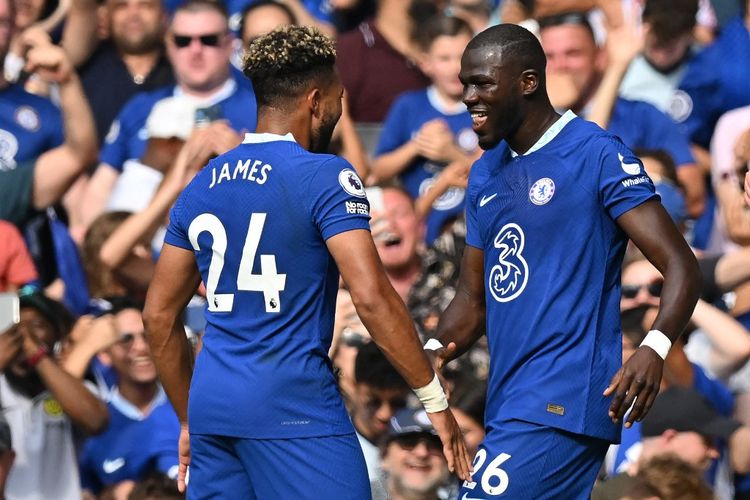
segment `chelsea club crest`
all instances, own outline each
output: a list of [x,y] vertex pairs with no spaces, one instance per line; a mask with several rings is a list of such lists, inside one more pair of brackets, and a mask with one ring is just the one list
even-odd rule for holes
[[552,179],[546,177],[538,180],[534,183],[529,191],[529,198],[532,203],[539,206],[544,205],[550,201],[555,192],[555,185]]

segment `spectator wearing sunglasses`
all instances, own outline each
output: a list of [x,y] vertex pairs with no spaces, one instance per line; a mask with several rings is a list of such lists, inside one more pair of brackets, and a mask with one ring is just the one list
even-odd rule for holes
[[105,492],[124,499],[138,482],[156,471],[166,474],[175,480],[177,471],[177,442],[180,428],[176,415],[157,379],[156,369],[152,359],[149,346],[144,337],[144,329],[140,305],[125,297],[108,298],[114,320],[110,326],[116,329],[120,340],[98,355],[102,363],[112,366],[117,378],[117,384],[107,396],[111,422],[101,435],[91,438],[85,444],[79,460],[81,481],[84,490],[97,496]]
[[382,462],[383,482],[377,487],[373,488],[373,499],[403,500],[409,499],[432,500],[445,497],[440,490],[448,483],[449,477],[446,461],[442,453],[442,444],[424,411],[405,408],[396,413],[390,421],[387,434],[382,446]]
[[85,229],[100,213],[109,210],[110,198],[116,183],[128,182],[120,177],[123,172],[127,174],[126,161],[140,159],[146,151],[148,136],[144,131],[147,119],[154,105],[163,98],[171,96],[183,96],[194,103],[196,124],[224,119],[229,127],[237,132],[254,132],[256,125],[256,108],[254,94],[242,77],[231,69],[232,35],[229,30],[226,9],[219,3],[208,0],[190,0],[177,8],[167,31],[166,40],[167,54],[175,73],[177,85],[165,87],[155,91],[137,94],[123,108],[109,130],[100,157],[100,163],[91,178],[81,203],[81,222]]

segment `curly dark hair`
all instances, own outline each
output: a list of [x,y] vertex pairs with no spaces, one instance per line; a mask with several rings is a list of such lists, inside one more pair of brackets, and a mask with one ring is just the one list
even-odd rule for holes
[[284,26],[256,39],[248,46],[243,62],[243,72],[252,82],[259,107],[282,105],[306,90],[312,82],[328,83],[335,76],[334,68],[336,53],[334,42],[314,28],[307,26]]

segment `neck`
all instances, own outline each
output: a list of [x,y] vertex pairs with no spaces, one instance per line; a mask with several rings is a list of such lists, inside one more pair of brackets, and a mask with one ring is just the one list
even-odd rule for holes
[[291,132],[298,144],[305,149],[309,150],[311,138],[310,116],[300,112],[302,106],[295,106],[291,113],[289,109],[275,108],[264,106],[258,113],[258,117],[256,133],[270,133],[280,135],[285,135]]
[[532,107],[517,131],[507,141],[511,148],[517,153],[521,155],[528,151],[541,137],[560,117],[548,101],[544,105]]
[[118,389],[122,397],[127,401],[134,405],[141,413],[146,413],[150,408],[151,403],[158,392],[158,386],[156,382],[148,383],[138,383],[123,381],[121,380],[118,386]]
[[411,261],[402,267],[396,269],[392,268],[386,269],[386,275],[394,288],[402,299],[402,300],[406,301],[413,285],[417,280],[421,271],[421,262],[418,256],[415,256]]
[[378,8],[374,22],[377,29],[386,41],[397,51],[406,57],[413,58],[416,56],[416,50],[411,41],[410,34],[413,28],[411,19],[408,13],[408,2],[401,0],[395,0],[393,1],[382,1],[382,5]]
[[400,486],[397,481],[391,479],[388,491],[390,500],[434,500],[436,498],[436,490],[434,489],[424,492],[420,492],[407,490]]
[[160,55],[160,53],[156,51],[144,54],[121,54],[123,62],[131,75],[135,78],[139,77],[143,79],[149,74],[155,65]]
[[435,88],[438,99],[444,107],[449,108],[456,108],[462,101],[461,96],[453,96],[445,92],[435,85],[434,88]]

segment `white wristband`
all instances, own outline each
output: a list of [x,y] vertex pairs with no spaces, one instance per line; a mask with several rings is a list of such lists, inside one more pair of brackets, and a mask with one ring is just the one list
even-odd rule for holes
[[665,334],[658,330],[650,330],[647,334],[643,341],[641,342],[640,346],[647,346],[654,350],[662,359],[665,359],[672,345],[671,341]]
[[428,413],[434,413],[443,411],[449,407],[446,396],[440,383],[437,374],[435,374],[433,380],[428,384],[420,388],[414,389],[414,391]]
[[438,339],[434,338],[430,338],[424,345],[424,350],[437,350],[445,347],[443,345]]

